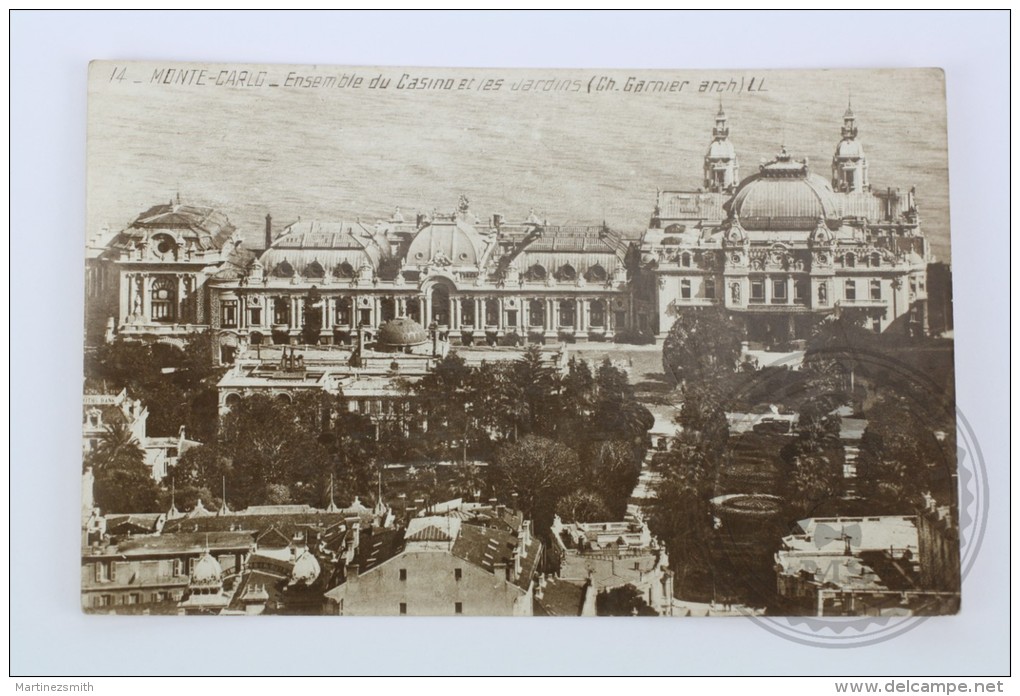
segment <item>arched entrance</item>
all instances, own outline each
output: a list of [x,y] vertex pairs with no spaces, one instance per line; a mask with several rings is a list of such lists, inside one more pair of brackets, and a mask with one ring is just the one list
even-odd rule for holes
[[451,319],[450,314],[450,289],[448,285],[444,283],[439,283],[434,286],[429,294],[431,307],[431,314],[430,321],[434,322],[441,326],[449,327]]

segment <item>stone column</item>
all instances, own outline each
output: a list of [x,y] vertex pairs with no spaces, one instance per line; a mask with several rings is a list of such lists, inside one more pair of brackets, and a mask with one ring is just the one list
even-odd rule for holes
[[141,294],[142,314],[143,319],[146,323],[151,321],[151,277],[147,276],[141,276],[142,281],[140,290]]
[[792,276],[788,276],[786,281],[787,291],[787,304],[793,304],[795,300],[795,281]]
[[133,307],[134,297],[137,290],[135,281],[134,274],[122,274],[121,299],[120,316],[118,320],[118,325],[126,322],[133,312]]
[[326,330],[331,330],[333,325],[334,317],[334,312],[333,308],[335,302],[334,298],[328,296],[323,298],[323,306],[322,327]]
[[448,325],[450,329],[454,329],[456,326],[456,307],[457,301],[454,297],[450,297],[448,301]]
[[521,333],[526,336],[530,329],[530,301],[526,298],[520,298],[520,306],[519,317]]
[[429,297],[428,292],[422,296],[420,303],[422,314],[422,326],[427,329],[430,325],[432,321],[431,300]]
[[372,313],[373,311],[372,322],[373,326],[377,328],[382,323],[381,308],[381,298],[377,295],[372,297]]
[[184,286],[184,274],[179,273],[176,275],[177,279],[177,292],[174,310],[174,318],[176,323],[185,323],[184,318],[185,297]]
[[771,288],[772,280],[771,276],[765,276],[764,283],[764,304],[768,305],[771,304],[772,296]]
[[505,331],[505,311],[503,297],[496,298],[497,306],[497,326],[499,331]]
[[458,297],[454,300],[454,311],[452,320],[453,324],[452,328],[461,329],[462,327],[462,298]]

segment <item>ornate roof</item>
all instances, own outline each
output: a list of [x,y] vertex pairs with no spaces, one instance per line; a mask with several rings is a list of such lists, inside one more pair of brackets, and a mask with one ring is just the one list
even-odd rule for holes
[[357,271],[366,265],[377,271],[381,260],[390,256],[389,243],[382,232],[378,232],[358,222],[323,222],[310,220],[296,222],[285,228],[283,232],[261,256],[259,261],[268,276],[289,277],[296,275],[306,278],[320,278],[327,274],[344,277]]
[[412,266],[462,266],[477,267],[484,259],[486,250],[491,242],[471,224],[459,216],[444,218],[435,218],[420,228],[409,244],[405,258],[405,264]]
[[837,226],[842,215],[837,198],[826,180],[808,171],[806,160],[794,161],[783,149],[776,159],[762,166],[759,173],[744,179],[733,198],[727,205],[729,212],[738,217],[743,228],[750,230],[782,230],[815,229],[819,218],[824,218],[830,226]]
[[142,246],[149,247],[149,251],[166,256],[183,257],[185,248],[191,252],[218,251],[226,244],[235,230],[226,215],[210,207],[180,204],[172,201],[167,204],[156,205],[140,214],[130,226],[115,236],[107,248],[117,251],[134,251]]

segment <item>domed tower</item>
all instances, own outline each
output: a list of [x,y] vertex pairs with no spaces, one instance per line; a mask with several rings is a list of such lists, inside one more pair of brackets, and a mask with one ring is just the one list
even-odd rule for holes
[[870,190],[870,185],[868,181],[868,168],[862,145],[857,139],[858,131],[855,114],[849,101],[843,117],[843,125],[841,131],[841,140],[837,146],[832,163],[832,186],[835,191],[845,192],[864,191]]
[[720,99],[720,103],[713,130],[713,140],[704,159],[704,185],[707,190],[715,192],[729,192],[733,190],[738,182],[739,167],[734,147],[728,139],[729,133],[727,118]]

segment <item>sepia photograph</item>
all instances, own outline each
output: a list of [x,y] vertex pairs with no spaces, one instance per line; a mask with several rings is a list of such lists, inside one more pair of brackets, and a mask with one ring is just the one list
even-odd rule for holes
[[937,69],[813,71],[518,70],[98,62],[89,66],[81,535],[81,609],[88,614],[401,616],[916,617],[957,613],[961,605],[961,540],[944,75]]

